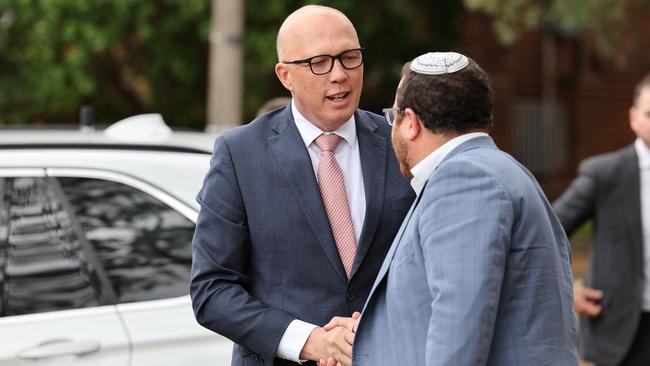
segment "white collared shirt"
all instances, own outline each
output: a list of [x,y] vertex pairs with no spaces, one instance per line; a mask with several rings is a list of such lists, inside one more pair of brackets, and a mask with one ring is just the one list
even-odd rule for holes
[[644,267],[644,274],[645,282],[642,299],[642,309],[645,311],[650,311],[650,150],[640,138],[637,138],[634,144],[638,159],[640,178],[640,193],[641,219],[643,239]]
[[[353,226],[357,243],[359,242],[361,231],[365,218],[366,201],[357,135],[354,114],[350,119],[337,130],[333,132],[343,138],[337,147],[334,155],[343,173]],[[294,319],[287,328],[280,341],[277,353],[278,357],[300,363],[299,355],[311,332],[317,326],[297,319]],[[296,126],[308,151],[316,178],[321,156],[321,150],[312,142],[323,133],[329,133],[321,130],[306,119],[297,109],[292,99],[291,106],[292,112]]]
[[418,196],[429,178],[433,172],[444,158],[455,148],[461,144],[471,139],[484,136],[490,136],[486,133],[482,132],[472,132],[455,137],[450,140],[432,152],[417,164],[410,170],[413,176],[411,181],[411,185]]

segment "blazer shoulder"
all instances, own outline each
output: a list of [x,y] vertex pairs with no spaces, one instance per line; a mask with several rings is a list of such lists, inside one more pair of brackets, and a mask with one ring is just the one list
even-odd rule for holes
[[[497,149],[480,149],[474,149],[464,150],[450,156],[442,161],[438,166],[432,177],[439,175],[449,175],[461,177],[470,177],[490,180],[504,188],[508,186],[508,182],[504,179],[506,171],[511,172],[513,169],[513,162],[505,152]],[[461,179],[458,184],[468,183],[468,179]]]
[[367,118],[377,125],[383,125],[381,124],[387,125],[387,124],[384,117],[372,112],[365,110],[361,109],[357,109],[357,115],[363,118]]
[[358,123],[372,131],[379,131],[383,135],[390,135],[390,126],[386,122],[384,117],[369,111],[357,109],[355,118],[359,119]]
[[222,134],[217,140],[221,139],[225,141],[228,146],[234,145],[237,146],[241,144],[249,144],[253,143],[257,140],[264,140],[272,133],[273,129],[281,129],[293,121],[290,110],[284,109],[279,109],[267,113],[255,118],[247,124],[235,127]]
[[579,172],[589,174],[595,174],[609,176],[613,174],[613,172],[624,164],[636,164],[636,154],[633,143],[620,149],[610,152],[597,155],[587,158],[580,163]]

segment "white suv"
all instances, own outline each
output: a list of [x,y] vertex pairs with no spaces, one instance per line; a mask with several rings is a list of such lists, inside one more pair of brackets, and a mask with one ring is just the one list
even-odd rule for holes
[[215,135],[192,133],[172,133],[165,125],[144,123],[141,129],[137,121],[130,120],[100,132],[7,129],[0,131],[0,366],[44,364],[49,365],[161,366],[182,365],[230,365],[232,343],[198,325],[193,317],[188,293],[191,258],[191,242],[198,210],[195,198],[209,164],[210,154]]

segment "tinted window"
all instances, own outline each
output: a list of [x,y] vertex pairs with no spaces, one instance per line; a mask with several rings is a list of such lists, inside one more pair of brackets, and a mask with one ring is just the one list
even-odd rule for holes
[[7,316],[55,310],[79,308],[98,305],[106,300],[105,294],[102,290],[91,250],[83,240],[66,206],[55,180],[39,177],[0,178],[0,316]]
[[97,255],[113,286],[118,303],[165,298],[183,295],[189,293],[189,281],[191,258],[191,242],[194,229],[194,223],[153,197],[129,186],[114,182],[96,179],[76,178],[58,178],[62,188],[88,240],[93,246]]

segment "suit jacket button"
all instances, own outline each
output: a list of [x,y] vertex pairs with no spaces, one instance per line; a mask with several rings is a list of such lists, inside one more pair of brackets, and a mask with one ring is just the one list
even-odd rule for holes
[[355,292],[348,291],[347,293],[346,291],[346,299],[349,301],[354,301],[356,299],[357,295]]

